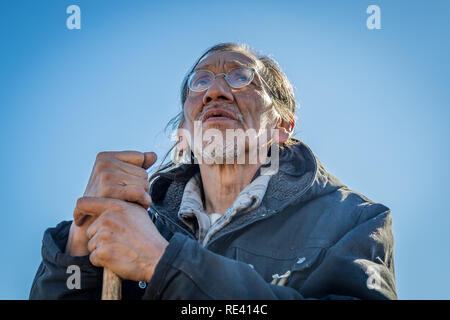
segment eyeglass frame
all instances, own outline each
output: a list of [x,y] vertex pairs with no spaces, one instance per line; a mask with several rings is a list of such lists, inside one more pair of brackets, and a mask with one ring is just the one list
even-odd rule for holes
[[[238,66],[240,67],[236,67],[229,70],[225,73],[223,72],[215,74],[212,71],[204,69],[200,69],[193,72],[189,75],[188,82],[188,87],[192,92],[196,92],[198,93],[207,91],[212,85],[212,83],[218,76],[223,75],[225,80],[230,87],[234,89],[239,89],[243,88],[247,86],[254,80],[255,74],[258,71],[254,68],[252,67],[242,66]],[[235,87],[230,84],[227,78],[229,72],[230,72],[237,69],[244,69],[251,70],[252,72],[252,76],[249,82],[245,85],[241,87]],[[205,89],[200,91],[196,90],[193,90],[190,85],[191,81],[190,80],[193,75],[200,71],[204,71],[209,73],[213,75],[214,79],[211,81],[211,85]],[[265,82],[262,78],[261,76],[260,78]]]

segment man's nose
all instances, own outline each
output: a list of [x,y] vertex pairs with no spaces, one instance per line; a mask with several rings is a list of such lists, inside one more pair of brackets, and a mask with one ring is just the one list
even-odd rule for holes
[[204,105],[205,105],[213,101],[222,101],[228,103],[233,103],[233,96],[231,90],[223,76],[220,76],[213,80],[211,87],[204,93],[203,100]]

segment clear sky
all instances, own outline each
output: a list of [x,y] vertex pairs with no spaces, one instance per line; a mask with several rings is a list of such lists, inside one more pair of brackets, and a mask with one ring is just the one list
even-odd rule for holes
[[[179,111],[179,86],[187,70],[205,49],[216,43],[230,41],[243,42],[276,58],[294,85],[299,108],[296,136],[310,146],[327,169],[351,188],[391,208],[394,225],[396,277],[399,299],[450,299],[450,238],[449,151],[450,1],[383,1],[379,0],[329,1],[172,1],[2,0],[0,4],[0,193],[1,197],[0,252],[0,299],[26,299],[40,259],[41,238],[45,229],[63,220],[71,220],[76,199],[83,194],[96,153],[106,150],[126,150],[155,151],[161,157],[168,148],[168,136],[163,130],[166,122]],[[66,8],[74,3],[81,8],[81,30],[68,30]],[[381,29],[369,30],[366,25],[368,5],[377,4],[381,10]]]

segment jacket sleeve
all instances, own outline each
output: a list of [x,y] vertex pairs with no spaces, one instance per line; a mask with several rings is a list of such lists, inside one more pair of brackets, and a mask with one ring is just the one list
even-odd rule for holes
[[88,255],[80,257],[71,256],[64,253],[65,248],[68,237],[71,221],[63,221],[54,228],[47,229],[44,234],[42,244],[42,261],[39,267],[33,282],[29,298],[33,300],[62,299],[100,299],[101,294],[102,272],[102,268],[97,268],[90,263]]
[[393,241],[391,220],[389,210],[380,204],[364,208],[355,226],[331,247],[327,251],[322,261],[308,277],[301,287],[289,287],[289,279],[285,286],[274,285],[267,282],[247,264],[214,253],[206,249],[194,240],[176,232],[157,266],[144,295],[143,299],[320,299],[396,299],[393,259]]

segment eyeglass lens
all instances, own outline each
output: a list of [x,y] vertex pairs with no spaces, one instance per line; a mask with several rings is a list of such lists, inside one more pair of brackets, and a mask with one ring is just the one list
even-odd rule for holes
[[[240,67],[231,70],[226,74],[225,79],[230,86],[234,88],[241,88],[249,84],[253,80],[254,74],[253,69],[244,67]],[[206,70],[198,70],[192,74],[189,80],[189,88],[193,91],[200,92],[208,89],[212,84],[216,76],[210,71]]]

